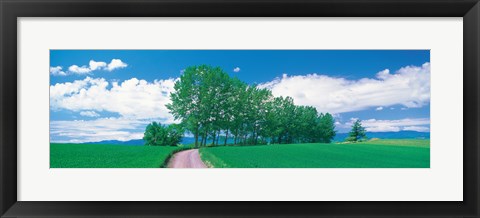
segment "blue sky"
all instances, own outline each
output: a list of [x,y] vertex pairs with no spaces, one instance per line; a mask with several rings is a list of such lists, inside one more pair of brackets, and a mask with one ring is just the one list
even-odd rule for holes
[[145,125],[153,120],[168,123],[179,122],[172,119],[164,105],[169,102],[169,93],[173,91],[173,84],[180,75],[182,70],[189,66],[204,64],[221,67],[233,77],[237,77],[250,84],[256,84],[269,89],[277,96],[292,96],[297,104],[314,106],[321,112],[328,112],[335,115],[338,132],[346,132],[354,119],[362,119],[368,131],[395,131],[406,130],[429,131],[430,119],[430,52],[426,50],[50,50],[51,141],[66,142],[78,142],[108,140],[127,140],[141,138]]

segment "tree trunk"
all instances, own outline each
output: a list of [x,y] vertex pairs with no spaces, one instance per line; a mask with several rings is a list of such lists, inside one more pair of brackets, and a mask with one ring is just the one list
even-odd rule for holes
[[228,128],[226,131],[225,141],[224,142],[224,146],[228,145],[227,144],[228,136],[229,131],[228,133]]
[[237,143],[238,129],[235,133],[234,140],[234,145],[238,144]]
[[194,136],[195,138],[195,148],[198,148],[198,138],[199,134],[198,133],[198,129],[197,129]]
[[255,146],[257,144],[258,132],[258,125],[255,125],[254,128],[252,138],[252,142]]
[[197,127],[195,131],[195,148],[198,148],[198,124]]
[[256,131],[252,132],[252,136],[251,137],[252,143],[254,143],[255,136],[255,132]]
[[218,130],[217,133],[217,139],[216,144],[218,147],[218,144],[220,136],[220,130]]
[[212,145],[215,145],[216,137],[217,136],[216,131],[213,131],[213,136]]
[[207,131],[205,131],[204,134],[203,138],[204,142],[203,145],[206,146],[207,140]]

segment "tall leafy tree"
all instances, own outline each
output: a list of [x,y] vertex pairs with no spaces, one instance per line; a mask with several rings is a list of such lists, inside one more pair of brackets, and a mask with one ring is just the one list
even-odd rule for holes
[[361,125],[361,121],[359,119],[357,120],[356,120],[352,126],[352,128],[347,139],[347,141],[355,142],[365,140],[366,138],[366,133],[365,128]]
[[270,136],[270,143],[290,143],[293,141],[295,132],[296,131],[295,124],[295,118],[296,120],[295,111],[296,107],[293,102],[293,98],[289,97],[275,97],[271,103],[267,107],[268,112],[266,114],[267,131]]
[[306,143],[317,142],[316,138],[317,126],[317,112],[316,108],[309,106],[296,106],[295,113],[295,132],[294,130],[295,137],[295,142]]
[[267,121],[268,104],[273,100],[273,96],[270,90],[264,89],[260,89],[255,87],[252,97],[252,101],[253,103],[251,107],[251,114],[253,122],[252,123],[253,125],[251,138],[252,144],[258,144],[258,139],[260,138],[264,139],[267,135],[266,127]]
[[187,130],[193,134],[195,138],[195,147],[206,145],[208,137],[213,138],[212,143],[216,142],[221,130],[227,105],[229,87],[231,83],[230,78],[227,73],[218,67],[213,67],[205,65],[188,67],[174,86],[175,91],[170,95],[172,102],[166,106],[177,120],[181,120]]
[[203,134],[204,144],[205,146],[207,137],[212,138],[212,144],[217,143],[222,126],[225,112],[228,105],[227,102],[229,95],[227,92],[231,83],[228,74],[218,67],[211,67],[207,66],[202,74],[202,85],[200,89],[201,102],[201,125],[203,128]]
[[325,143],[329,143],[332,141],[336,134],[335,128],[334,119],[332,115],[328,113],[324,114],[322,113],[319,115],[317,127],[318,131],[318,138],[319,142]]
[[248,86],[240,80],[236,78],[232,80],[232,88],[233,94],[230,100],[231,111],[232,115],[231,119],[230,128],[234,137],[234,144],[239,143],[243,135],[244,131],[244,124],[247,117],[246,111],[248,110],[248,106],[243,103],[247,101],[247,92]]
[[233,81],[229,78],[228,77],[229,82],[225,84],[225,85],[222,89],[222,96],[221,103],[219,103],[223,106],[221,108],[219,125],[225,135],[223,144],[226,145],[229,138],[229,134],[232,128],[233,128],[232,124],[234,115],[234,101],[235,97],[234,92],[234,85]]
[[[281,133],[281,138],[283,138],[283,142],[289,144],[289,143],[293,143],[295,135],[296,128],[295,124],[296,122],[296,118],[295,114],[296,106],[294,103],[293,98],[289,96],[288,96],[283,99],[283,100],[281,104],[281,115],[280,117],[281,121],[281,125],[283,129],[283,133]],[[281,139],[279,143],[282,142],[282,140]]]
[[194,66],[186,68],[186,69],[178,81],[174,85],[175,92],[171,93],[170,97],[172,102],[172,103],[166,105],[170,112],[176,120],[181,120],[184,125],[186,129],[193,133],[195,140],[195,147],[198,147],[198,141],[200,132],[201,112],[201,98],[200,91],[202,84],[202,72],[206,70],[204,66]]

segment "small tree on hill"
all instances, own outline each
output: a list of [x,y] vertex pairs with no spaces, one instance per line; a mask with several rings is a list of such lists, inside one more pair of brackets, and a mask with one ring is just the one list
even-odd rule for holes
[[346,141],[355,142],[364,140],[368,137],[366,137],[366,132],[364,127],[362,127],[361,122],[358,118],[352,126],[352,130],[350,131],[349,136],[346,140]]

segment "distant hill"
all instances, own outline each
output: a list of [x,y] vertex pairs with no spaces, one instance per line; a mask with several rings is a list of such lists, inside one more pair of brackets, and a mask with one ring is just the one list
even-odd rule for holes
[[[366,134],[368,138],[394,139],[430,139],[430,133],[428,132],[407,131],[399,131],[397,132],[367,132]],[[337,134],[333,140],[338,142],[343,141],[348,137],[348,133],[337,133]]]
[[[392,139],[430,139],[430,132],[402,131],[398,132],[367,132],[367,137],[371,139],[371,138]],[[112,140],[108,140],[97,142],[88,142],[83,144],[104,144],[127,145],[135,145],[139,146],[144,145],[143,139],[138,139],[136,140],[124,141]],[[348,133],[338,133],[333,140],[339,142],[346,140],[344,139],[348,137]],[[181,144],[194,144],[194,138],[192,137],[183,137]],[[228,143],[233,143],[233,139],[229,137]],[[223,144],[223,140],[220,138],[220,144]],[[211,143],[211,140],[207,140],[207,143]]]
[[[134,140],[125,141],[111,140],[107,140],[96,142],[88,142],[82,144],[104,144],[123,145],[132,145],[143,146],[145,143],[143,139],[138,139]],[[194,138],[192,137],[184,137],[181,142],[181,144],[193,144],[194,142]],[[211,140],[207,140],[207,143],[211,143]],[[229,143],[231,143],[230,141],[229,139]]]
[[87,142],[83,144],[106,144],[123,145],[136,145],[140,146],[141,144],[143,147],[144,143],[143,139],[137,139],[135,140],[124,141],[112,140],[108,140],[96,142]]

